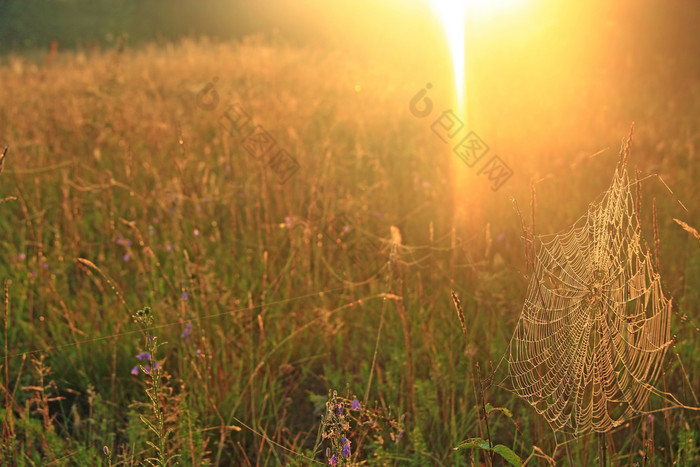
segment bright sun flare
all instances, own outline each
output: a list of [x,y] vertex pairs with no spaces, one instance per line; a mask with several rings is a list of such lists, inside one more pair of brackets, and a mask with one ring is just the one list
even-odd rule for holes
[[458,112],[466,111],[465,83],[465,23],[468,15],[478,16],[482,18],[487,14],[496,12],[515,5],[523,0],[428,0],[435,13],[442,24],[446,37],[452,62],[455,87],[455,94]]
[[457,102],[460,106],[465,104],[464,94],[465,90],[465,17],[467,9],[467,0],[430,0],[431,5],[442,25],[446,35],[447,42],[450,52],[452,63]]

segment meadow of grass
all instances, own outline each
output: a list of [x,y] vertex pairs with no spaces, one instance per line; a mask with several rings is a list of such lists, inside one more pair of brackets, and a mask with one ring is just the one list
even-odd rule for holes
[[[0,69],[0,144],[9,146],[0,180],[1,279],[5,281],[2,383],[3,465],[134,465],[151,458],[189,465],[293,465],[328,464],[328,456],[375,465],[472,465],[489,461],[476,451],[452,449],[485,428],[478,415],[472,369],[478,364],[483,378],[497,368],[493,384],[484,388],[484,404],[511,410],[489,414],[489,436],[524,459],[541,451],[563,465],[597,463],[598,438],[587,435],[555,451],[555,438],[533,409],[513,394],[502,357],[518,318],[528,283],[520,220],[512,208],[511,195],[530,224],[531,182],[535,182],[535,233],[552,233],[571,225],[611,180],[620,139],[636,119],[631,165],[642,169],[644,235],[652,245],[651,204],[656,197],[661,269],[666,290],[674,298],[673,331],[677,340],[659,384],[690,405],[700,385],[700,358],[697,347],[700,300],[700,244],[672,218],[700,227],[700,194],[697,190],[700,94],[697,82],[681,89],[668,85],[674,69],[635,82],[623,66],[593,81],[581,76],[555,98],[538,97],[523,79],[516,97],[507,83],[512,76],[484,74],[492,84],[480,134],[516,172],[506,186],[493,193],[486,180],[465,169],[422,120],[409,113],[408,102],[431,78],[429,71],[412,75],[385,62],[317,48],[292,47],[281,41],[252,39],[233,44],[185,41],[170,46],[64,53],[38,63],[15,56],[6,57]],[[606,436],[610,465],[692,465],[700,462],[698,412],[674,410],[634,419]],[[221,115],[235,102],[298,161],[300,169],[285,182],[219,124]],[[220,99],[198,107],[197,94],[211,82]],[[465,315],[466,341],[450,293],[458,293]],[[434,100],[440,110],[450,107],[436,82]],[[670,193],[650,172],[659,172],[675,193]],[[663,408],[663,402],[651,399],[649,409]],[[605,102],[605,106],[586,108],[587,102]]]

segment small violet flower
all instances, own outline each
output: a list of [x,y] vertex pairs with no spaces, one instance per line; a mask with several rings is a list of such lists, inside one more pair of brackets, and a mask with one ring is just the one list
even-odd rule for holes
[[135,357],[140,360],[144,360],[144,359],[149,361],[151,360],[151,356],[150,354],[146,352],[142,352]]
[[186,339],[190,337],[190,333],[192,329],[192,327],[190,323],[189,322],[185,324],[185,328],[183,332],[180,337]]
[[128,247],[132,245],[132,244],[131,240],[120,238],[122,237],[118,237],[116,240],[116,243],[122,245],[126,246]]
[[183,301],[187,301],[189,297],[188,292],[187,293],[186,291],[182,293],[181,297]]
[[132,376],[133,375],[138,375],[139,370],[138,366],[136,366],[132,368],[130,372]]
[[338,459],[336,455],[333,455],[329,460],[329,465],[336,467],[338,463]]
[[355,398],[352,402],[351,406],[351,410],[361,410],[361,406],[360,402],[356,399]]

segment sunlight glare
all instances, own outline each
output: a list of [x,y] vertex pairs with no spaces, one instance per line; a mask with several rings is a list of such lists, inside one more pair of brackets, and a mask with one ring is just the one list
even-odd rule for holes
[[460,109],[465,103],[465,17],[468,0],[430,0],[431,5],[443,26],[451,56],[456,94],[456,99]]
[[445,33],[452,62],[455,90],[455,95],[458,111],[464,118],[466,113],[465,66],[465,26],[467,15],[482,18],[514,6],[523,0],[428,0],[433,10],[440,21]]

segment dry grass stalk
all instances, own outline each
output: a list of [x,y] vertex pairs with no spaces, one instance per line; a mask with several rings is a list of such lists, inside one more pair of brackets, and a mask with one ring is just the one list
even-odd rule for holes
[[[526,271],[531,272],[534,268],[535,258],[534,237],[533,233],[526,224],[521,212],[515,199],[511,198],[513,205],[513,207],[517,214],[521,224],[522,234],[522,239],[524,243],[524,250],[526,262]],[[533,210],[533,220],[534,218],[534,208]]]
[[8,149],[8,147],[6,146],[1,156],[0,157],[0,175],[4,170],[4,168],[6,156]]
[[[8,322],[9,300],[9,281],[5,280],[5,303],[3,319],[4,329],[4,381],[5,403],[5,416],[3,424],[3,432],[2,434],[3,446],[10,446],[10,442],[14,437],[13,411],[11,401],[9,381],[8,338]],[[0,452],[0,461],[4,458],[5,454],[4,449]]]
[[686,231],[693,235],[696,239],[700,241],[700,234],[697,230],[686,223],[676,218],[672,219],[677,223]]
[[655,264],[657,271],[660,269],[659,248],[660,248],[660,239],[658,227],[657,216],[656,199],[654,196],[652,205],[653,217],[654,247],[655,245],[654,254],[655,260]]
[[[481,438],[484,439],[484,433],[482,425],[482,415],[486,417],[485,409],[483,402],[483,390],[481,393],[482,408],[479,407],[479,392],[476,385],[477,377],[474,366],[472,357],[470,355],[470,367],[472,379],[472,384],[475,400],[475,405],[477,408],[479,433]],[[452,289],[451,294],[452,300],[456,308],[458,317],[460,321],[465,339],[465,343],[468,347],[468,337],[464,313],[461,305],[461,301],[456,292]],[[489,465],[491,465],[491,457],[486,455]],[[481,390],[481,384],[480,375],[478,376],[479,382],[479,387]],[[490,435],[489,437],[489,444],[490,442]],[[477,370],[478,368],[478,362],[477,364]],[[487,426],[487,432],[488,430],[488,424]]]
[[[536,195],[535,184],[534,179],[530,181],[531,198],[530,202],[531,214],[530,237],[532,248],[534,249],[535,221],[536,201]],[[533,258],[534,256],[534,250],[533,252]]]
[[[411,336],[410,331],[410,326],[406,311],[405,303],[403,299],[394,301],[402,326],[406,351],[407,383],[407,391],[408,405],[415,411],[415,406],[413,364]],[[403,275],[401,267],[400,248],[402,244],[402,236],[398,227],[390,225],[391,241],[391,247],[393,260],[391,260],[392,268],[396,270],[396,291],[391,287],[389,292],[400,297],[404,297],[403,288]]]
[[461,306],[461,302],[458,296],[454,290],[451,292],[451,296],[456,309],[457,313],[463,332],[465,338],[465,342],[468,341],[466,324],[464,315],[463,310]]
[[641,202],[642,200],[641,185],[639,177],[639,170],[637,167],[635,170],[635,182],[636,198],[635,202],[636,206],[635,210],[636,212],[636,217],[638,225],[638,233],[641,229]]
[[629,131],[622,148],[621,153],[620,168],[625,168],[630,154],[631,146],[634,128],[634,122],[632,122]]

